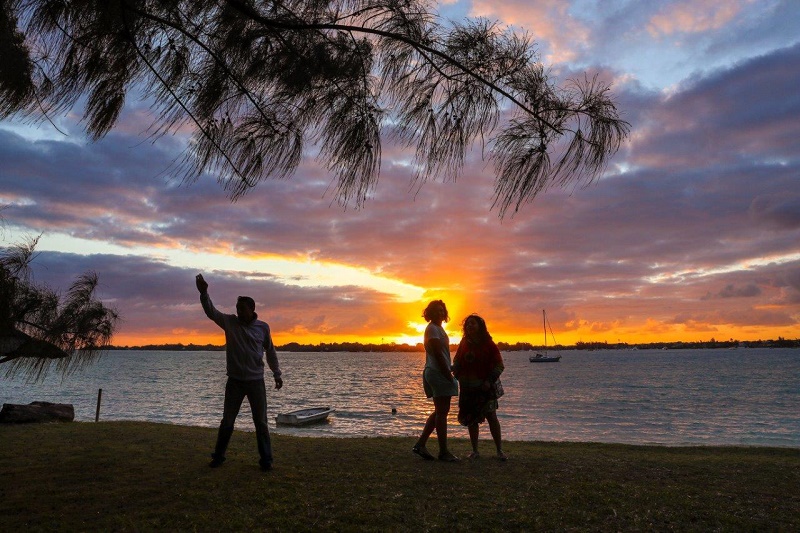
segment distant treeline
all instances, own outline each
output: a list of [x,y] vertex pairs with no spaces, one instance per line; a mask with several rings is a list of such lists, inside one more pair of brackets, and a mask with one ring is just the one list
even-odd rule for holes
[[575,346],[559,347],[563,349],[592,350],[609,349],[704,349],[743,348],[793,348],[800,347],[800,339],[785,339],[780,337],[776,340],[740,341],[736,340],[720,341],[713,339],[706,341],[686,342],[682,341],[674,342],[662,342],[637,344],[597,342],[590,343],[578,342]]
[[[780,337],[776,340],[740,341],[735,340],[717,341],[713,338],[709,341],[687,342],[663,342],[634,344],[598,342],[579,342],[574,345],[559,345],[547,347],[551,350],[592,350],[658,349],[707,349],[744,348],[800,348],[800,339],[785,339]],[[277,351],[288,352],[424,352],[422,342],[414,345],[393,343],[385,344],[364,344],[356,342],[336,343],[304,344],[294,342],[283,345],[276,346]],[[209,344],[202,345],[177,343],[179,344],[168,344],[136,346],[110,346],[109,350],[150,350],[173,351],[224,351],[226,346]],[[500,351],[525,351],[544,350],[543,346],[520,342],[512,344],[501,341],[497,343]],[[458,345],[451,345],[451,351],[455,351]]]

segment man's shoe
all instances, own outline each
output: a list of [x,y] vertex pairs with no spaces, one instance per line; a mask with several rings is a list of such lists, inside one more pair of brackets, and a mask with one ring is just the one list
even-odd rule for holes
[[210,462],[208,466],[212,468],[216,468],[220,466],[224,463],[225,459],[224,457],[222,458],[217,457],[212,454],[212,461]]
[[270,461],[269,463],[260,461],[260,463],[259,463],[261,471],[265,472],[273,469],[272,463]]

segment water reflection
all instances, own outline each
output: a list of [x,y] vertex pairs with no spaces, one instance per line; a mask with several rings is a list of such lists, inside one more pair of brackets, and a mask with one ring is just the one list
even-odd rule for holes
[[[499,415],[505,440],[586,441],[680,444],[730,444],[800,446],[800,350],[750,350],[715,352],[696,350],[668,352],[565,352],[560,364],[530,365],[525,352],[503,353],[507,369],[502,378],[507,393],[500,401]],[[420,353],[279,353],[286,386],[279,391],[268,390],[270,424],[276,432],[318,436],[417,436],[433,404],[422,393],[421,376],[425,356]],[[93,421],[98,389],[103,388],[102,420],[144,420],[215,428],[221,418],[225,365],[223,352],[111,352],[98,363],[63,381],[54,376],[42,384],[30,385],[21,380],[0,380],[0,400],[6,403],[25,403],[40,400],[75,404],[76,420]],[[314,405],[329,405],[337,410],[328,423],[308,428],[274,427],[275,414]],[[457,425],[455,401],[450,416],[451,436],[467,438],[466,429]],[[249,406],[244,402],[236,427],[251,431]]]

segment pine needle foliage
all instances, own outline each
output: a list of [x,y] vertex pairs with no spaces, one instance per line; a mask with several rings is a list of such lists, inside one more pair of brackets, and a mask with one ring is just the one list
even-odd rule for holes
[[600,175],[629,132],[629,124],[621,119],[607,85],[592,77],[559,88],[551,82],[529,36],[481,18],[458,23],[443,21],[428,0],[215,0],[0,0],[0,117],[16,114],[44,120],[85,101],[83,120],[88,135],[97,140],[116,124],[128,96],[141,94],[154,105],[152,134],[157,136],[189,126],[195,131],[182,164],[183,178],[193,181],[206,172],[215,173],[234,201],[266,178],[286,178],[294,174],[306,151],[312,151],[331,174],[337,200],[344,205],[362,206],[376,184],[380,171],[382,139],[398,140],[414,151],[414,182],[420,185],[430,179],[456,179],[469,149],[475,147],[495,165],[495,207],[503,217],[509,208],[515,211],[551,185],[590,182]]

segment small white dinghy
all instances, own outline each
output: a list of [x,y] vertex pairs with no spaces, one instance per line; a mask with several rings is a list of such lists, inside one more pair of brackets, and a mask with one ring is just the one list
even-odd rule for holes
[[282,425],[290,425],[297,426],[304,425],[326,421],[328,416],[336,410],[328,406],[324,407],[318,407],[302,409],[276,415],[276,423]]

